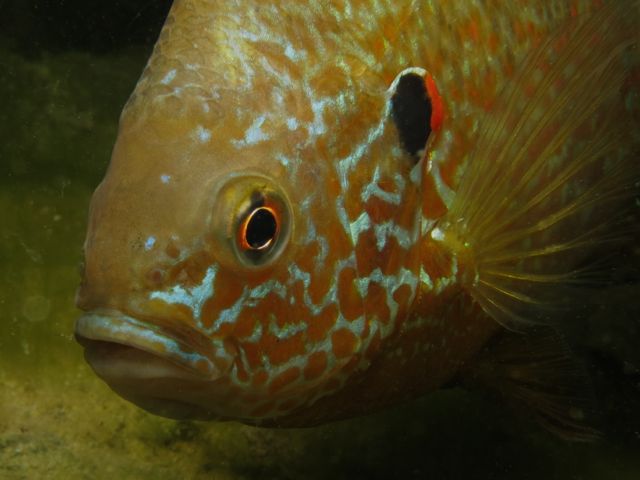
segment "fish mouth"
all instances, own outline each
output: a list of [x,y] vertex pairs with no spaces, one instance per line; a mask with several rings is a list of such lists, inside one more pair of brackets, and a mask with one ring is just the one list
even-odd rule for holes
[[199,392],[216,387],[229,371],[233,360],[221,347],[216,349],[212,341],[200,333],[188,331],[188,339],[185,333],[174,333],[164,327],[140,320],[117,311],[89,312],[78,319],[75,326],[75,338],[84,348],[85,359],[94,371],[113,391],[142,408],[154,414],[176,419],[211,419],[219,416],[201,401]]
[[214,358],[213,351],[205,352],[191,346],[184,340],[172,335],[162,328],[118,312],[89,312],[78,319],[75,326],[75,339],[85,348],[85,358],[97,375],[109,383],[116,381],[146,380],[160,378],[171,378],[196,381],[211,381],[223,375],[225,366]]

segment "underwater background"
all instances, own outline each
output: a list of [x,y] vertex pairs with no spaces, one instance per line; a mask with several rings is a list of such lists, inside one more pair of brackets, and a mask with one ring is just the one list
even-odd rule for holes
[[457,388],[443,390],[415,402],[365,417],[308,429],[270,430],[229,423],[172,421],[147,414],[110,391],[83,360],[81,347],[73,341],[74,298],[90,196],[106,169],[115,137],[119,113],[143,68],[171,2],[167,0],[132,0],[112,2],[0,0],[0,479],[130,479],[325,479],[427,478],[548,479],[640,479],[640,246],[635,238],[620,255],[625,267],[611,273],[616,282],[592,290],[602,307],[570,331],[570,342],[587,364],[593,379],[603,438],[595,443],[569,443],[558,439],[481,392],[470,392]]

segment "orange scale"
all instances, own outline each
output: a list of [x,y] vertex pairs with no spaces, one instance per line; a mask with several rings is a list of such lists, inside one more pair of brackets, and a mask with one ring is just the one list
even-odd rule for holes
[[251,380],[251,385],[254,387],[259,387],[265,385],[265,384],[269,378],[269,376],[267,372],[263,370],[260,370],[254,374]]
[[536,25],[533,21],[528,21],[525,26],[526,30],[530,37],[536,40],[541,36],[541,32],[538,29]]
[[272,394],[280,391],[294,382],[300,378],[301,374],[300,368],[294,366],[282,372],[273,379],[269,385],[268,392]]
[[336,304],[331,304],[323,310],[317,315],[309,319],[306,332],[307,340],[313,343],[317,343],[323,340],[328,334],[331,327],[335,324],[338,312]]
[[275,320],[276,324],[280,327],[292,320],[291,307],[287,301],[274,293],[270,293],[263,298],[254,308],[261,318],[266,318]]
[[352,332],[345,327],[334,332],[331,337],[333,354],[339,359],[350,357],[355,353],[360,343],[360,339]]
[[203,359],[199,359],[195,364],[196,369],[204,374],[208,373],[210,368],[210,364],[207,360]]
[[334,65],[321,70],[319,74],[310,79],[309,83],[312,91],[318,96],[323,97],[331,97],[335,96],[343,90],[346,82],[345,73],[340,67]]
[[308,325],[312,321],[313,315],[306,305],[300,301],[295,304],[290,306],[289,312],[285,315],[283,315],[284,321],[278,323],[281,327],[285,327],[287,325],[293,325],[297,326]]
[[[337,147],[337,158],[344,158],[350,155],[353,145],[348,142],[342,142]],[[334,197],[338,195],[340,190],[340,185],[338,180],[336,179],[335,185],[339,188],[335,189],[331,189]]]
[[315,138],[314,149],[315,153],[318,158],[328,158],[332,155],[329,152],[327,140],[325,137]]
[[253,272],[253,271],[239,279],[242,285],[250,289],[255,288],[270,280],[274,280],[284,282],[287,280],[288,274],[285,269],[276,270],[268,268]]
[[385,246],[379,254],[380,258],[385,260],[380,265],[382,273],[386,275],[395,274],[399,272],[400,268],[404,266],[404,262],[408,252],[400,245],[395,237],[388,237]]
[[255,343],[251,342],[240,342],[240,348],[243,350],[249,369],[254,370],[261,366],[262,366],[262,358],[263,350],[260,344]]
[[524,41],[525,35],[525,27],[521,22],[519,19],[514,19],[512,24],[512,28],[515,35],[515,39],[517,43],[521,43]]
[[183,267],[183,263],[181,263],[171,267],[167,272],[166,279],[167,284],[176,284],[178,283],[183,284],[188,281],[188,277],[184,271]]
[[490,52],[494,54],[497,53],[498,48],[500,45],[499,39],[497,35],[493,32],[489,34],[486,44]]
[[213,335],[217,337],[227,337],[232,335],[234,330],[235,324],[233,323],[223,323],[218,329],[214,330]]
[[216,297],[212,297],[207,300],[202,307],[202,310],[200,314],[200,317],[202,321],[202,326],[205,328],[211,328],[218,317],[218,313],[220,310]]
[[380,30],[383,36],[388,39],[392,40],[396,38],[398,34],[398,21],[394,18],[389,18],[382,20]]
[[355,253],[359,272],[361,276],[367,276],[379,266],[381,253],[378,249],[376,236],[372,229],[360,233],[356,247]]
[[320,303],[325,297],[330,290],[334,275],[334,272],[329,268],[324,268],[317,272],[312,274],[309,286],[309,293],[311,300],[314,304]]
[[205,276],[207,268],[210,266],[211,258],[203,252],[198,252],[182,262],[175,266],[173,268],[171,273],[174,278],[180,278],[184,287],[191,287],[201,284]]
[[467,31],[468,35],[473,41],[473,42],[478,43],[480,40],[480,30],[477,22],[475,19],[471,19],[467,27]]
[[210,300],[205,303],[205,310],[210,301],[215,302],[208,308],[214,308],[218,311],[229,308],[234,305],[242,293],[245,285],[243,280],[233,275],[228,275],[227,272],[221,272],[221,274],[217,276],[214,286],[214,295]]
[[365,298],[365,303],[368,314],[372,316],[376,316],[385,324],[390,321],[391,312],[387,304],[386,297],[387,293],[386,289],[379,284],[374,282],[371,282],[368,287],[367,295]]
[[[395,217],[395,222],[397,226],[406,230],[411,231],[414,227],[416,223],[416,214],[415,209],[412,208],[408,209],[404,209],[401,214]],[[417,191],[413,191],[406,193],[402,202],[411,205],[418,205],[422,202],[423,196]]]
[[388,177],[383,177],[378,180],[377,185],[382,191],[393,194],[394,193],[398,193],[395,181],[392,178]]
[[347,320],[354,320],[363,314],[363,301],[357,288],[355,282],[357,277],[354,269],[350,267],[346,267],[339,273],[338,284],[338,291],[337,293],[340,311]]
[[382,58],[385,52],[385,42],[384,37],[380,36],[380,37],[375,38],[371,45],[373,55],[377,58]]
[[187,270],[190,277],[199,284],[200,284],[206,275],[208,270],[216,260],[207,250],[202,250],[191,257],[191,260],[188,265]]
[[442,217],[447,212],[447,208],[439,194],[436,188],[434,179],[430,174],[426,174],[423,180],[423,216],[429,219],[436,219]]
[[284,97],[284,107],[285,111],[292,115],[295,115],[297,120],[301,123],[307,123],[313,121],[313,112],[308,106],[308,100],[303,97],[303,95],[299,89],[285,89],[283,93]]
[[244,367],[243,362],[239,361],[236,361],[235,363],[237,374],[237,376],[238,380],[244,383],[248,382],[250,378],[248,373]]
[[253,48],[260,52],[274,69],[285,71],[292,73],[298,73],[298,68],[295,62],[282,53],[282,49],[278,47],[274,47],[274,42],[261,42],[253,42]]
[[304,342],[305,336],[304,332],[300,332],[290,337],[283,339],[279,339],[275,337],[268,338],[267,341],[270,340],[269,345],[265,350],[271,364],[274,365],[281,365],[287,362],[296,356],[304,354],[305,350],[305,344]]
[[467,92],[460,87],[453,85],[452,84],[449,88],[447,96],[448,97],[453,101],[456,102],[460,102],[464,100],[464,94]]
[[359,217],[363,210],[362,202],[359,195],[353,194],[356,192],[360,192],[363,184],[359,181],[354,179],[354,174],[349,177],[350,186],[349,187],[349,192],[345,196],[344,204],[347,214],[349,221],[353,222]]
[[149,289],[154,290],[162,287],[165,277],[164,271],[160,268],[155,267],[146,271],[144,275],[144,279],[145,287]]
[[423,262],[422,264],[425,271],[431,278],[434,281],[439,278],[447,277],[451,274],[452,264],[451,255],[444,251],[441,246],[432,241],[425,241],[422,246],[423,254]]
[[406,314],[410,306],[412,295],[412,291],[409,285],[404,284],[399,287],[392,294],[394,301],[399,305],[397,317],[402,319]]
[[255,309],[244,308],[241,312],[234,324],[233,335],[237,338],[242,338],[251,336],[253,333],[257,324],[258,320],[255,313]]
[[300,269],[307,272],[311,272],[315,270],[315,260],[320,250],[318,242],[313,242],[303,248],[301,248],[297,254],[297,264]]
[[166,246],[165,251],[166,255],[171,258],[175,259],[179,257],[181,253],[181,251],[179,247],[177,247],[172,241]]
[[312,380],[316,379],[322,375],[326,371],[327,367],[327,354],[323,351],[318,351],[311,354],[308,358],[307,363],[303,371],[304,378],[308,380]]
[[386,221],[394,219],[398,209],[397,205],[386,202],[380,198],[372,196],[364,206],[365,210],[369,215],[372,222],[377,224],[386,222]]
[[[352,139],[356,135],[360,135],[369,128],[372,122],[378,120],[378,114],[385,101],[382,96],[375,94],[370,94],[365,89],[358,99],[358,108],[344,114],[341,118],[342,122],[340,123],[341,133],[341,138],[348,139]],[[371,178],[372,170],[368,172],[366,168],[372,168],[375,164],[370,157],[369,162],[360,161],[357,166],[352,172],[367,180]],[[375,143],[370,146],[375,149]],[[365,83],[363,87],[367,88]],[[353,146],[352,142],[348,142]]]
[[[302,281],[297,281],[288,288],[286,298],[280,300],[282,307],[287,313],[284,317],[285,324],[292,321],[299,322],[302,318],[306,317],[307,309],[304,303],[304,294],[305,288]],[[292,296],[295,302],[292,305],[289,301]],[[278,325],[282,324],[279,320]]]
[[348,237],[341,224],[337,222],[327,224],[325,231],[329,233],[329,235],[327,239],[329,244],[329,252],[330,258],[343,258],[351,253],[352,243],[350,238]]
[[145,313],[151,318],[155,318],[155,322],[164,325],[168,322],[162,320],[170,317],[175,322],[190,325],[194,325],[193,313],[191,308],[183,304],[169,304],[161,299],[150,299],[145,305]]

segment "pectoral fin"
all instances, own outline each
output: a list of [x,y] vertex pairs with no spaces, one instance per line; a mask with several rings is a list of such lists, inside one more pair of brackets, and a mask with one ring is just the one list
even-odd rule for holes
[[599,438],[599,432],[589,424],[594,420],[594,401],[590,383],[584,368],[572,353],[561,336],[552,329],[546,328],[527,333],[517,333],[505,331],[490,342],[476,359],[467,367],[462,375],[462,382],[468,386],[485,388],[498,395],[517,410],[525,414],[530,413],[543,427],[562,438],[573,441],[591,441]]

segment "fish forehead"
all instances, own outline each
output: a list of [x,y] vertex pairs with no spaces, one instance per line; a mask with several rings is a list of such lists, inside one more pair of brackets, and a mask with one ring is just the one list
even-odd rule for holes
[[[370,126],[382,112],[378,101],[400,71],[410,66],[422,66],[432,74],[444,97],[447,120],[431,158],[439,165],[465,154],[481,120],[514,67],[531,45],[568,15],[590,8],[592,0],[577,1],[572,3],[525,0],[514,2],[449,1],[443,2],[418,1],[402,3],[374,1],[313,2],[310,6],[286,1],[273,3],[176,0],[149,63],[123,113],[123,124],[143,123],[150,115],[160,138],[179,136],[192,145],[215,146],[205,160],[217,168],[261,165],[299,184],[298,172],[307,177],[318,176],[317,169],[335,168],[349,145],[366,140]],[[327,155],[311,162],[301,149],[325,148]],[[373,162],[357,167],[374,174]],[[453,177],[447,183],[456,186]]]
[[595,3],[591,0],[571,2],[542,2],[531,0],[509,2],[470,0],[455,0],[447,2],[414,1],[403,3],[376,1],[336,1],[314,2],[310,5],[287,2],[273,2],[267,5],[251,1],[241,3],[199,0],[180,0],[175,2],[155,49],[127,110],[138,104],[195,94],[213,102],[219,109],[232,101],[233,95],[216,102],[223,92],[233,92],[237,98],[246,92],[245,105],[261,98],[265,85],[281,84],[294,90],[307,92],[318,85],[321,77],[342,72],[356,84],[376,88],[376,81],[382,81],[386,88],[399,70],[412,64],[428,68],[441,85],[458,84],[462,75],[475,86],[479,68],[488,63],[500,67],[508,63],[506,57],[526,50],[533,40],[546,32],[562,19]]

